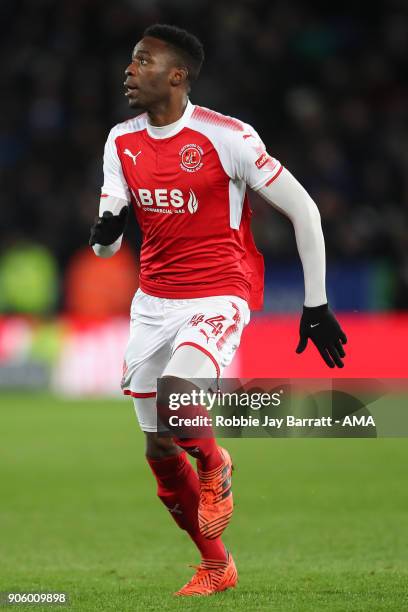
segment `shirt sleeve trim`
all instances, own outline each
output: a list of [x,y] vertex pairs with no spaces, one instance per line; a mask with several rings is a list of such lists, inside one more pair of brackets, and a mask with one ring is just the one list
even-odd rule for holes
[[280,165],[280,166],[276,173],[265,180],[264,178],[260,183],[259,183],[255,186],[251,187],[255,192],[263,187],[266,187],[270,185],[280,174],[285,166]]
[[127,202],[131,201],[130,200],[129,195],[124,192],[120,192],[110,188],[103,188],[102,191],[101,198],[104,197],[110,196],[124,200]]

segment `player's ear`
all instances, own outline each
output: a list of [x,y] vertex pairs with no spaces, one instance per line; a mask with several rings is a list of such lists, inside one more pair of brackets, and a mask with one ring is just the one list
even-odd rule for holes
[[170,73],[170,84],[173,86],[178,86],[186,82],[188,77],[188,71],[186,67],[176,67],[178,68],[173,68]]

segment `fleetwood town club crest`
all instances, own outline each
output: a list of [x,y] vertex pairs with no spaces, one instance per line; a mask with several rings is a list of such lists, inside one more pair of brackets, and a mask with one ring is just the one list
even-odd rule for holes
[[203,154],[203,150],[199,145],[195,144],[185,144],[181,149],[179,153],[180,159],[180,165],[181,169],[187,172],[195,172],[201,169],[203,165],[202,158]]

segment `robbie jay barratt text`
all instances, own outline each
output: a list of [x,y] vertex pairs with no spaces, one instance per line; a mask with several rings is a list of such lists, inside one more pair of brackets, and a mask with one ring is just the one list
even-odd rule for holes
[[309,418],[299,418],[292,415],[288,415],[284,418],[272,418],[266,415],[263,419],[251,416],[235,416],[227,417],[220,415],[213,417],[200,415],[192,418],[186,418],[173,415],[169,418],[169,425],[172,427],[209,427],[213,426],[240,427],[274,427],[279,430],[284,424],[288,427],[330,427],[339,424],[343,426],[376,426],[372,416],[366,416],[348,415],[341,419],[334,419],[331,417]]

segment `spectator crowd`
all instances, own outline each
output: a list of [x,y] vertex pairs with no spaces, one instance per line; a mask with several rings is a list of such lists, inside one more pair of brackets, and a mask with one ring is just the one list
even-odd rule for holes
[[[369,10],[360,3],[339,5],[283,0],[226,0],[220,1],[187,0],[1,0],[1,65],[4,87],[0,117],[1,209],[0,239],[2,252],[22,239],[43,244],[55,255],[62,276],[75,251],[87,244],[89,229],[97,210],[102,177],[102,156],[105,139],[111,126],[131,116],[123,92],[124,71],[134,46],[146,26],[155,22],[174,23],[197,34],[205,45],[206,59],[201,76],[191,94],[192,101],[251,123],[262,137],[270,154],[279,159],[304,185],[320,207],[329,260],[386,260],[394,276],[393,307],[408,309],[408,93],[406,75],[408,52],[408,8],[402,0],[371,4]],[[257,244],[267,258],[284,262],[297,256],[291,225],[253,193],[253,226]],[[127,232],[138,231],[133,220]]]

